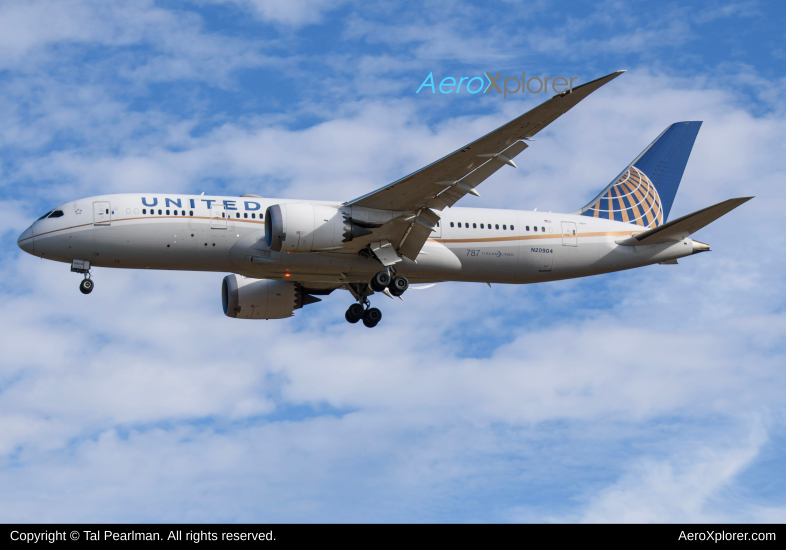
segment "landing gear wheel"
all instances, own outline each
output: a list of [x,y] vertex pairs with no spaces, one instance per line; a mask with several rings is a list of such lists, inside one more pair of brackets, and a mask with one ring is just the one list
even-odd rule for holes
[[86,278],[80,283],[79,287],[80,291],[84,294],[88,294],[91,293],[94,287],[94,284],[91,279],[87,278]]
[[405,277],[401,276],[398,276],[393,278],[389,288],[390,292],[393,296],[400,296],[408,289],[409,283]]
[[344,316],[349,323],[356,323],[363,318],[364,312],[363,306],[357,303],[350,305]]
[[380,321],[382,317],[381,311],[376,308],[368,308],[363,315],[363,324],[367,327],[371,328],[376,326]]
[[372,289],[376,292],[383,292],[389,285],[391,281],[390,275],[385,271],[381,271],[376,274],[372,279],[370,285]]

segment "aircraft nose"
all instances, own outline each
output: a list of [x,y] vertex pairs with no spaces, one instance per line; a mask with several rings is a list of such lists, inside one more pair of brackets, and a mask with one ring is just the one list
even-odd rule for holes
[[32,226],[31,226],[22,233],[18,239],[17,243],[20,248],[24,251],[33,255],[34,251],[34,240]]

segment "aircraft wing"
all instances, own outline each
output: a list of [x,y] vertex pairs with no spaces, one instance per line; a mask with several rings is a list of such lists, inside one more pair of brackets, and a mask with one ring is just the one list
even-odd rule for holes
[[388,241],[395,252],[414,260],[429,237],[433,228],[440,218],[435,212],[451,206],[468,193],[480,196],[474,188],[505,165],[516,166],[512,159],[528,147],[525,141],[535,135],[594,91],[626,71],[617,71],[601,78],[578,86],[557,95],[517,118],[473,142],[429,165],[401,179],[371,193],[346,203],[346,206],[412,213],[385,225],[382,230],[373,232],[378,245],[381,239]]
[[617,71],[601,78],[578,86],[559,94],[524,114],[473,142],[429,165],[405,177],[371,193],[348,202],[347,205],[394,211],[414,211],[426,208],[440,211],[452,205],[505,164],[516,166],[511,160],[528,146],[522,141],[535,135],[594,91],[626,71]]
[[728,200],[671,221],[618,243],[627,246],[639,246],[671,242],[678,242],[699,230],[742,204],[752,199],[754,197],[743,197]]

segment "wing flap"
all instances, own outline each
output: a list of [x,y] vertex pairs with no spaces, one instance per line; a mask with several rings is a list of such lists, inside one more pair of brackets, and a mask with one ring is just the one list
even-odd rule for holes
[[640,246],[670,242],[678,242],[685,238],[753,198],[754,197],[744,197],[740,198],[730,199],[666,223],[655,228],[617,243],[626,246]]
[[423,208],[411,221],[410,225],[407,229],[398,247],[398,252],[402,255],[414,261],[417,257],[421,249],[431,234],[440,217],[429,209]]
[[[461,179],[449,186],[444,188],[434,199],[430,199],[426,202],[426,206],[436,210],[442,210],[446,207],[452,206],[460,199],[484,181],[507,163],[503,160],[496,158],[492,158],[470,173]],[[525,150],[528,146],[524,141],[518,141],[500,153],[507,159],[512,159]],[[444,182],[449,184],[452,182]]]

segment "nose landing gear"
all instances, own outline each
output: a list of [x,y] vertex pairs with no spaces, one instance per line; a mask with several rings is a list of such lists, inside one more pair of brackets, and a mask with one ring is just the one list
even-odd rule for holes
[[74,272],[84,274],[84,278],[78,287],[83,294],[90,294],[94,288],[94,284],[91,278],[90,262],[86,260],[73,260],[71,266],[71,271]]
[[94,287],[94,284],[91,278],[90,279],[87,275],[80,284],[79,287],[80,291],[84,294],[88,294],[91,293]]

